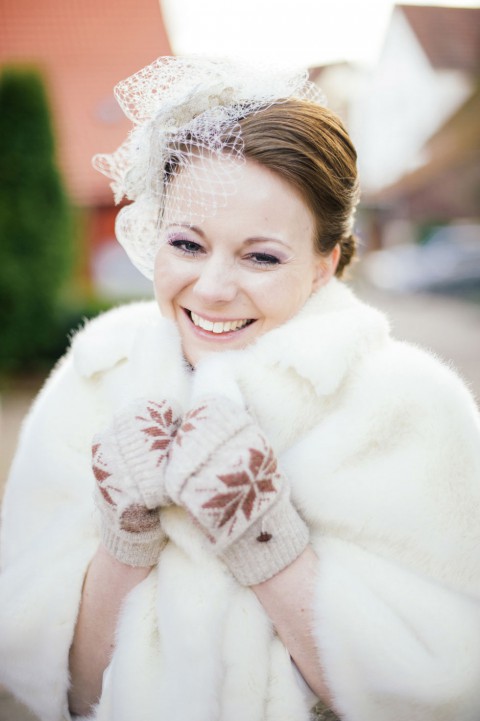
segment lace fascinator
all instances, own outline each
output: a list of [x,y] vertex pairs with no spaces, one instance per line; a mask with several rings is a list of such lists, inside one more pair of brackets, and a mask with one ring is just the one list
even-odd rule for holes
[[[111,185],[117,204],[125,197],[132,202],[120,210],[116,223],[116,235],[133,263],[147,278],[152,279],[155,256],[161,241],[161,228],[181,207],[182,216],[193,225],[225,205],[227,197],[235,192],[235,176],[244,159],[240,123],[241,119],[273,104],[294,98],[325,104],[325,100],[318,88],[308,80],[306,72],[279,70],[263,70],[227,60],[203,58],[162,57],[115,86],[114,93],[124,113],[134,124],[125,142],[113,153],[96,155],[93,159],[93,166],[112,180]],[[174,183],[181,172],[182,183]],[[211,163],[212,159],[219,158],[222,163]]]

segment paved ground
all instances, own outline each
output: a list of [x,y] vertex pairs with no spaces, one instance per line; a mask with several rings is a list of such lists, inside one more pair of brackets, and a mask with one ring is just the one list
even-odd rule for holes
[[376,291],[359,281],[355,283],[357,294],[363,299],[386,312],[390,319],[394,336],[417,344],[429,349],[442,359],[454,367],[463,378],[480,404],[480,304],[469,303],[453,297],[434,295],[394,295]]
[[[454,366],[460,373],[480,401],[480,306],[445,297],[429,295],[403,296],[392,296],[374,290],[357,280],[356,285],[358,294],[367,301],[384,310],[389,315],[395,336],[423,345]],[[0,459],[0,498],[15,444],[20,423],[40,383],[40,379],[30,379],[5,392],[0,401],[1,452]],[[22,706],[16,704],[6,692],[0,689],[0,721],[35,721],[34,717],[27,713]]]

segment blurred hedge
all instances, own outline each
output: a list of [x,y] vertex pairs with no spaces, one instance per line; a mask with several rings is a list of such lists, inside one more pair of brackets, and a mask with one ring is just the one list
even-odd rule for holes
[[0,73],[0,372],[24,370],[38,367],[44,359],[50,359],[57,354],[55,348],[59,343],[59,331],[64,322],[61,306],[62,290],[73,266],[74,226],[74,215],[56,163],[54,138],[49,107],[42,78],[34,68],[5,67]]

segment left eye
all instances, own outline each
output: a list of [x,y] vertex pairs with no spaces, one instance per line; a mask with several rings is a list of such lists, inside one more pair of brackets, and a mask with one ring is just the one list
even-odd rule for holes
[[252,253],[249,257],[254,263],[261,265],[272,265],[279,264],[280,260],[275,256],[265,253]]

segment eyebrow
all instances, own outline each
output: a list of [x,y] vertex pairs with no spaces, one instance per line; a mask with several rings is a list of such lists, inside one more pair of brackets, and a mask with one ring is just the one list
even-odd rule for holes
[[289,247],[286,241],[278,238],[266,236],[254,236],[254,237],[246,239],[245,242],[248,246],[257,242],[273,242],[278,243],[286,247]]
[[197,234],[204,238],[206,237],[204,231],[203,233],[202,229],[197,226],[192,225],[188,223],[186,223],[175,222],[167,225],[167,229],[174,227],[180,227],[189,230],[193,231]]

